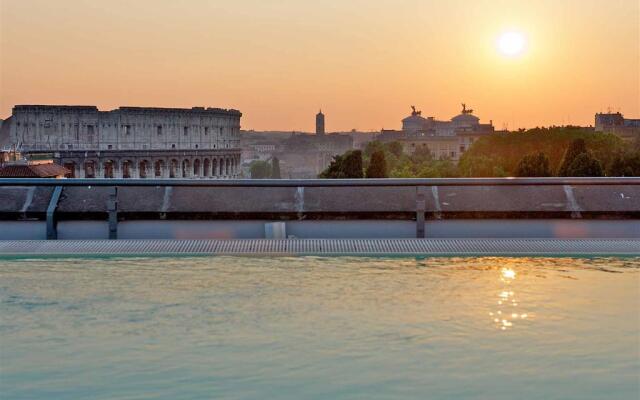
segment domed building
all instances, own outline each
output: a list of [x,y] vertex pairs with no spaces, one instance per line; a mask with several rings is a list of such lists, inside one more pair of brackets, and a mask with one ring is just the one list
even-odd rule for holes
[[467,108],[463,102],[461,113],[455,116],[448,121],[437,120],[433,117],[423,118],[420,112],[413,105],[411,115],[402,119],[402,131],[383,130],[377,139],[385,142],[398,141],[402,143],[406,153],[410,154],[422,147],[428,148],[436,158],[458,161],[461,155],[479,138],[495,131],[491,121],[487,124],[481,124],[480,119],[473,114],[473,110]]
[[473,110],[467,109],[466,104],[462,103],[463,108],[462,112],[458,115],[453,117],[451,120],[452,125],[457,128],[471,128],[479,125],[479,118],[473,115]]
[[421,116],[421,111],[416,110],[415,106],[411,106],[412,112],[410,116],[402,120],[402,130],[405,132],[410,132],[414,133],[425,129],[428,120]]

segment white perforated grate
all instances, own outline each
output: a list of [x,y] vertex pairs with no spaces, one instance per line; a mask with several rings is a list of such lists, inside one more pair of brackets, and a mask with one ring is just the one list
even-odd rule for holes
[[531,255],[640,255],[640,239],[281,239],[239,239],[235,240],[73,240],[43,241],[0,241],[0,256],[95,255],[366,255],[408,255],[412,256],[431,255],[510,255],[518,256]]

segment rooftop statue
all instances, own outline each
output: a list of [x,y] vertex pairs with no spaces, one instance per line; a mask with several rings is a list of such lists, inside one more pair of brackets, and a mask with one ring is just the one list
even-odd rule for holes
[[464,103],[462,103],[462,108],[463,106],[462,113],[463,114],[471,114],[473,113],[473,109],[468,109],[466,108],[466,104]]
[[412,105],[411,107],[412,109],[412,114],[410,115],[414,116],[418,116],[421,115],[421,111],[417,111],[415,106]]

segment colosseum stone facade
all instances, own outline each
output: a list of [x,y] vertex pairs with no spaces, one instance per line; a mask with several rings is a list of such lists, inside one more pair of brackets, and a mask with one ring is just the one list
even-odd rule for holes
[[162,108],[123,107],[110,111],[99,111],[95,106],[67,106],[19,105],[14,107],[12,117],[8,120],[10,141],[26,154],[48,153],[59,163],[72,171],[69,177],[88,178],[177,178],[204,179],[235,178],[240,175],[240,119],[242,114],[236,110],[196,107],[190,109]]

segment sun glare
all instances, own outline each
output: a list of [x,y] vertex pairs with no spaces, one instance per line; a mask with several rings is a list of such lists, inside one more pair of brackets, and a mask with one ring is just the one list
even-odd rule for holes
[[498,47],[501,53],[506,56],[512,57],[520,55],[524,51],[525,45],[525,38],[520,32],[509,32],[503,33],[500,37],[498,41]]

